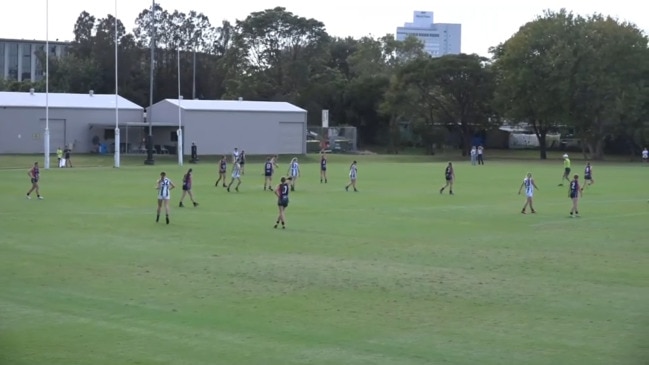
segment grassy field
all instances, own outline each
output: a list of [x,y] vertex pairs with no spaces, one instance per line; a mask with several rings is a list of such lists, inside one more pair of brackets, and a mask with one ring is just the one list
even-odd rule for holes
[[[261,163],[248,164],[240,194],[214,187],[214,163],[193,164],[199,208],[177,208],[180,189],[173,191],[171,225],[155,224],[155,180],[162,169],[179,185],[184,170],[169,159],[151,167],[141,165],[142,157],[126,158],[121,169],[111,169],[112,157],[78,157],[75,164],[87,167],[42,171],[42,201],[24,199],[29,186],[26,171],[35,156],[0,157],[0,365],[131,364],[252,365],[271,364],[383,364],[580,365],[649,364],[649,246],[645,227],[649,214],[646,180],[649,169],[638,164],[594,164],[596,184],[585,190],[579,219],[568,219],[570,204],[566,189],[557,187],[562,169],[560,158],[545,162],[511,160],[487,162],[486,166],[474,167],[464,161],[456,163],[456,196],[438,194],[443,178],[444,156],[359,156],[359,193],[344,192],[350,156],[331,157],[329,184],[319,184],[316,157],[305,158],[296,192],[292,194],[286,231],[272,229],[277,209],[272,193],[262,191]],[[516,194],[525,172],[532,171],[540,190],[535,194],[537,214],[520,215],[523,197]],[[582,164],[575,160],[573,169],[582,174]]]

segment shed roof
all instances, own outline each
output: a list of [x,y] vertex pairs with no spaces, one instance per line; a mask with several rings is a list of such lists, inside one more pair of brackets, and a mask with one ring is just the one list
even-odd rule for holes
[[[48,98],[49,108],[91,109],[115,109],[115,94],[93,94],[49,93]],[[0,107],[40,107],[44,108],[46,105],[46,93],[16,92],[0,92]],[[118,108],[122,110],[143,110],[143,108],[132,102],[118,95]]]
[[[287,102],[259,101],[219,100],[181,100],[180,105],[182,109],[192,111],[240,111],[263,112],[305,112],[307,111]],[[164,99],[168,102],[178,106],[178,99]]]

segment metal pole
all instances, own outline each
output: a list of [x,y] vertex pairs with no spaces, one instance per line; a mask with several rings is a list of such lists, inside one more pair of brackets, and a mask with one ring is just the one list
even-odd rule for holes
[[49,46],[49,0],[46,0],[46,61],[45,70],[46,74],[45,91],[45,119],[44,142],[44,164],[45,169],[50,169],[50,142],[49,119],[49,55],[50,51]]
[[194,44],[193,55],[193,65],[192,70],[193,68],[192,87],[192,99],[196,100],[196,53],[195,46]]
[[115,0],[115,30],[114,28],[115,34],[115,94],[115,132],[114,138],[115,142],[114,161],[114,167],[119,169],[120,165],[120,153],[121,145],[119,123],[119,109],[118,105],[119,101],[118,88],[118,36],[117,13],[117,0]]
[[178,119],[177,142],[177,152],[178,162],[179,166],[183,166],[183,154],[184,156],[183,144],[182,137],[183,139],[182,130],[182,111],[181,102],[183,98],[181,94],[181,86],[180,49],[179,45],[177,52],[177,65],[178,99]]
[[147,159],[145,160],[145,164],[152,165],[155,163],[153,156],[153,146],[152,123],[152,111],[154,87],[154,69],[155,61],[154,63],[155,51],[155,38],[156,34],[155,29],[155,0],[153,0],[152,3],[150,29],[151,27],[150,62],[150,87],[149,98],[150,104],[147,109],[148,127],[147,155]]

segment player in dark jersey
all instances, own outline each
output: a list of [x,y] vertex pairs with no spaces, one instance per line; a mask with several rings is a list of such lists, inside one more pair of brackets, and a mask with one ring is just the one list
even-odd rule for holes
[[446,183],[439,191],[441,195],[448,186],[449,188],[449,193],[450,195],[454,195],[453,189],[454,179],[455,179],[454,170],[451,162],[449,162],[445,170],[445,179]]
[[226,156],[222,156],[222,158],[219,162],[219,176],[214,186],[218,186],[219,182],[222,181],[222,187],[226,188],[227,187],[226,183],[227,163],[227,158]]
[[320,165],[320,183],[327,183],[327,158],[325,153],[324,150],[321,154]]
[[42,199],[44,198],[40,195],[39,186],[40,172],[38,162],[35,162],[33,166],[28,172],[28,176],[30,177],[30,181],[32,185],[31,189],[27,192],[26,197],[27,199],[31,199],[31,193],[35,191],[38,199]]
[[570,217],[579,217],[578,201],[583,191],[583,188],[580,188],[579,179],[578,175],[574,175],[573,179],[569,185],[569,196],[572,201],[572,207],[570,211]]
[[245,173],[246,154],[244,150],[241,150],[239,157],[239,162],[241,169],[240,168],[241,175],[244,175]]
[[584,180],[585,182],[584,187],[594,184],[593,171],[592,167],[590,163],[591,162],[587,162],[584,172]]
[[268,157],[264,165],[264,191],[268,188],[269,191],[273,191],[272,186],[272,177],[276,166],[273,162],[273,161],[272,157]]
[[286,222],[285,214],[285,210],[289,203],[289,197],[290,185],[286,182],[291,180],[291,178],[281,177],[280,183],[275,191],[275,195],[277,196],[278,200],[277,204],[278,206],[279,214],[274,226],[275,230],[281,222],[282,229],[285,229],[285,220]]
[[199,205],[194,199],[194,197],[192,191],[192,175],[193,169],[190,168],[184,176],[183,178],[182,193],[179,204],[179,207],[184,207],[183,201],[186,195],[189,195],[190,199],[192,202],[194,207],[197,207]]

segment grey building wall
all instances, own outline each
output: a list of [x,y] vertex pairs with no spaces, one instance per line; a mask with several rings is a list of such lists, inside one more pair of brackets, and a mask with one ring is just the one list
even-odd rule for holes
[[[49,110],[50,130],[50,152],[55,153],[57,147],[62,147],[66,144],[74,143],[74,150],[78,153],[89,153],[92,148],[92,138],[98,131],[89,127],[93,124],[115,124],[115,111],[108,109],[86,109],[52,108]],[[0,107],[0,154],[21,154],[44,153],[43,135],[45,123],[45,111],[43,107],[33,108]],[[121,110],[119,115],[122,122],[137,122],[142,120],[142,110]],[[103,131],[99,136],[103,141]]]
[[[229,155],[235,146],[251,155],[286,154],[306,154],[306,148],[307,116],[306,112],[266,112],[244,111],[206,111],[182,110],[183,138],[183,149],[185,155],[189,155],[192,141],[199,146],[199,154],[208,155]],[[178,108],[174,105],[164,101],[154,105],[150,110],[153,114],[153,123],[178,123]]]

